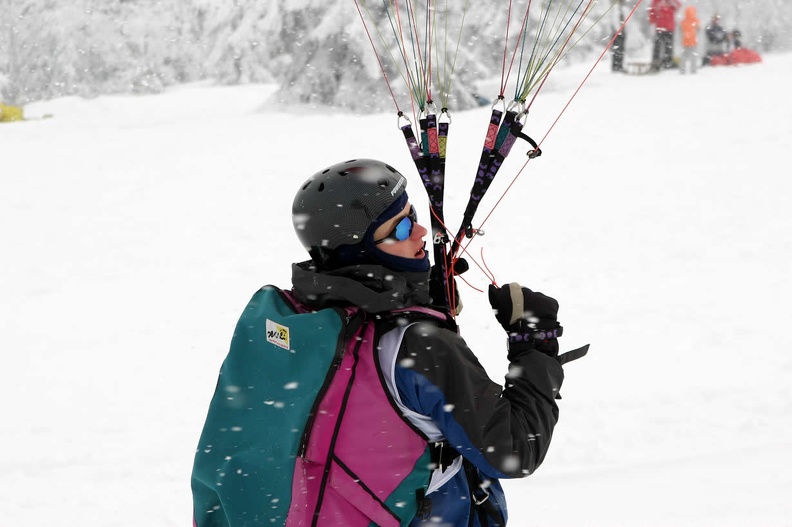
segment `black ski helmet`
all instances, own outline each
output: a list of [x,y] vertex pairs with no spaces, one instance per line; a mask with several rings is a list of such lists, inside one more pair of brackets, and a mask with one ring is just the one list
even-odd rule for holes
[[407,182],[406,178],[394,168],[383,162],[371,159],[356,159],[335,164],[318,172],[305,181],[295,196],[292,209],[293,225],[298,238],[315,262],[320,263],[326,260],[341,245],[353,245],[361,243],[369,227],[386,209],[404,193]]

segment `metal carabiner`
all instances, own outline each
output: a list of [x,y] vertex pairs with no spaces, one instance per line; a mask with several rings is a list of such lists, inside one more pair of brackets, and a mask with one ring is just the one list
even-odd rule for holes
[[[439,117],[438,118],[438,122],[446,122],[451,123],[451,116],[449,111],[448,108],[441,108],[441,112]],[[445,119],[443,119],[444,117],[445,115]]]
[[400,111],[399,111],[397,115],[397,128],[401,130],[403,127],[400,120],[404,119],[407,123],[407,125],[412,126],[412,123],[410,119]]
[[483,504],[489,499],[490,495],[490,494],[486,489],[479,485],[479,489],[483,491],[486,495],[479,501],[476,497],[475,492],[471,492],[471,495],[475,505],[479,506]]

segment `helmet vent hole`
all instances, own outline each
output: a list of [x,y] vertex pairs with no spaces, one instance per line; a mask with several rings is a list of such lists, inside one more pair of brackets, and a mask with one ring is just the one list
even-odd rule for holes
[[309,182],[306,182],[304,186],[303,185],[302,190],[306,190],[310,185],[312,181],[307,181]]
[[378,179],[378,186],[382,188],[386,188],[388,187],[390,182],[388,180],[384,179],[380,179],[379,181]]
[[323,182],[321,183],[320,184],[318,188],[318,192],[319,190],[320,192],[324,190],[325,186]]
[[329,172],[330,171],[329,167],[327,170],[326,168],[323,172],[322,170],[322,174],[325,174]]
[[346,176],[350,173],[347,171],[342,171],[344,170],[340,171],[337,173],[341,176]]
[[397,173],[397,172],[394,168],[389,165],[385,164],[385,166],[389,171],[393,173]]

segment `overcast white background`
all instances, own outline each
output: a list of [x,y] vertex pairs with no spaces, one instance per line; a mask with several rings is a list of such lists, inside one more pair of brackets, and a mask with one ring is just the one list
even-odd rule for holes
[[[516,281],[559,298],[565,350],[591,342],[589,357],[567,365],[560,419],[549,455],[536,475],[506,484],[512,526],[784,526],[792,524],[792,338],[789,331],[792,184],[788,170],[792,123],[792,55],[767,55],[762,65],[702,70],[696,75],[621,76],[599,67],[543,144],[544,156],[528,163],[473,245],[501,283]],[[27,116],[51,118],[0,125],[0,358],[4,379],[0,385],[0,527],[191,525],[190,469],[202,422],[237,318],[254,290],[266,283],[289,287],[289,263],[306,258],[291,229],[290,208],[293,194],[306,177],[327,165],[357,156],[385,159],[408,176],[410,195],[426,219],[423,191],[392,113],[358,116],[295,106],[277,112],[259,109],[273,87],[259,85],[225,88],[201,84],[171,88],[162,95],[60,99],[28,105]],[[472,182],[489,115],[488,108],[452,114],[447,183],[447,217],[457,222]],[[504,338],[484,295],[465,287],[461,331],[492,376],[500,383],[506,370]],[[583,68],[559,69],[533,109],[525,131],[541,139],[587,71]],[[481,207],[480,222],[525,161],[523,143],[514,150]],[[466,276],[475,287],[486,288],[486,278],[474,268]]]

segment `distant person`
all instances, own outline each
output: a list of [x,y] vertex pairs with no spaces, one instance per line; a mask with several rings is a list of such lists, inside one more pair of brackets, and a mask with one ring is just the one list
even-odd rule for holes
[[709,25],[705,30],[707,41],[707,49],[703,64],[706,65],[711,63],[713,57],[723,55],[728,51],[726,49],[728,37],[727,33],[720,24],[720,16],[716,14],[713,16]]
[[741,39],[743,37],[739,29],[735,29],[728,33],[729,51],[740,49],[743,47]]
[[696,73],[697,69],[697,59],[698,33],[700,29],[700,22],[697,16],[697,9],[693,6],[688,6],[685,10],[685,15],[680,25],[682,36],[682,44],[683,48],[680,66],[680,73],[685,74],[688,70],[692,73]]
[[655,26],[655,35],[651,70],[655,71],[674,67],[673,56],[673,47],[675,27],[676,23],[675,18],[676,12],[681,6],[680,0],[652,0],[649,12],[649,22]]
[[[612,51],[612,71],[617,72],[625,72],[624,62],[626,35],[624,29],[615,35],[611,51]],[[619,30],[614,30],[615,32]]]
[[624,59],[626,48],[626,32],[624,28],[625,19],[623,9],[623,2],[619,1],[619,17],[617,27],[612,29],[612,31],[615,35],[611,49],[612,53],[612,71],[617,72],[625,72]]

